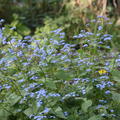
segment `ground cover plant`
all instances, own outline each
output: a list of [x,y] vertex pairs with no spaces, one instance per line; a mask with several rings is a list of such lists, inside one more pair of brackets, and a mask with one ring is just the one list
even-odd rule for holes
[[[120,94],[119,90],[120,84],[120,54],[112,49],[113,41],[112,43],[113,36],[108,33],[107,28],[111,24],[108,18],[99,16],[95,19],[90,21],[89,22],[84,30],[81,30],[79,34],[73,36],[74,41],[69,41],[69,43],[64,40],[65,34],[62,29],[62,27],[55,29],[55,27],[38,29],[33,36],[28,36],[22,37],[16,30],[16,28],[9,25],[0,28],[0,34],[0,99],[0,120],[120,120]],[[2,25],[3,20],[0,20]]]

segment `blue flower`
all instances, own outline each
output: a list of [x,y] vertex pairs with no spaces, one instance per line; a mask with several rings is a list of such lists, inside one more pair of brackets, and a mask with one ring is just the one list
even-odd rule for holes
[[101,41],[99,42],[97,43],[99,44],[103,44],[103,42]]
[[79,33],[81,34],[73,36],[73,38],[79,38],[86,37],[86,35],[84,34]]
[[98,33],[97,32],[96,36],[100,36],[102,34]]
[[93,35],[93,33],[91,32],[86,32],[86,35]]
[[104,94],[110,94],[111,93],[110,90],[108,90],[104,92],[106,93]]
[[58,63],[60,61],[56,60],[51,60],[51,63]]
[[44,114],[49,112],[50,110],[50,109],[46,107],[42,113],[43,114],[44,112]]
[[46,116],[34,116],[34,119],[37,120],[44,120],[42,119],[47,117]]
[[2,90],[2,86],[0,84],[0,92]]
[[86,69],[86,72],[88,72],[92,71],[92,69]]
[[107,103],[107,101],[105,100],[99,100],[100,103]]
[[24,79],[20,79],[19,81],[18,79],[18,83],[21,83],[25,81]]
[[109,111],[113,113],[115,111],[112,109]]
[[114,61],[119,62],[120,62],[120,59],[117,59]]
[[109,81],[106,83],[108,87],[110,87],[114,85],[113,82]]
[[33,76],[29,79],[34,80],[35,80],[39,78],[38,76]]
[[100,104],[95,108],[97,109],[99,109],[104,106]]
[[50,31],[56,34],[57,34],[61,33],[59,32],[63,30],[60,28],[58,29],[57,29],[53,31]]
[[38,100],[37,103],[37,107],[39,107],[43,104],[42,100]]
[[23,55],[23,53],[24,52],[21,51],[17,52],[17,56],[20,57],[24,56]]
[[8,39],[5,37],[2,38],[2,43],[3,45],[8,43],[6,40]]
[[109,79],[109,77],[107,76],[101,76],[100,79]]
[[4,19],[0,19],[0,23],[3,23],[5,20]]
[[102,113],[101,116],[106,116],[106,114],[104,113]]
[[36,92],[37,96],[37,98],[39,98],[43,96],[46,96],[47,91],[44,89],[42,89]]
[[32,91],[29,95],[32,99],[35,95]]
[[4,84],[3,87],[7,89],[7,90],[11,88],[13,86],[7,85],[9,84]]
[[103,29],[103,27],[102,26],[98,26],[98,29],[99,31]]
[[57,97],[62,96],[58,93],[50,93],[45,97],[50,97],[48,96],[53,97]]
[[84,44],[83,47],[88,47],[88,44]]
[[68,112],[64,112],[64,115],[67,116],[68,116]]
[[97,18],[106,18],[103,16],[99,16],[101,15],[97,16]]
[[113,38],[109,37],[107,37],[103,39],[104,41],[111,40]]
[[62,55],[60,59],[63,60],[67,58],[67,55],[63,55],[63,57]]
[[97,84],[96,87],[102,89],[100,90],[104,89],[106,84]]
[[25,63],[21,63],[25,66],[27,66],[31,64],[27,62],[26,62]]
[[89,82],[90,81],[89,78],[84,78],[80,81],[85,82]]
[[69,59],[65,59],[64,62],[71,62],[71,60]]

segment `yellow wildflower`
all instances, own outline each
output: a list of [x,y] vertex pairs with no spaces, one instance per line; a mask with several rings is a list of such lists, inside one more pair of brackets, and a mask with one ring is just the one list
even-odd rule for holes
[[100,75],[105,74],[108,72],[104,69],[102,69],[98,71]]

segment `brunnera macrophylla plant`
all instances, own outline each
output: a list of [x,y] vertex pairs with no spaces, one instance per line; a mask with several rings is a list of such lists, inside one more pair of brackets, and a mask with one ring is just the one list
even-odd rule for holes
[[3,120],[64,120],[116,120],[120,119],[120,97],[119,88],[120,84],[119,77],[120,56],[118,52],[114,53],[111,47],[112,36],[106,32],[101,32],[105,30],[103,23],[102,26],[98,25],[96,32],[82,30],[79,35],[72,36],[73,38],[80,42],[81,48],[76,50],[76,44],[72,43],[68,43],[64,40],[65,34],[61,28],[44,33],[37,33],[33,36],[28,36],[21,38],[11,34],[9,40],[5,33],[5,28],[0,29],[0,92],[0,119]]

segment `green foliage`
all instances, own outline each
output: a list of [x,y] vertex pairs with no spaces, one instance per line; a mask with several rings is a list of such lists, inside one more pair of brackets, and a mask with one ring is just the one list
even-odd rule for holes
[[95,116],[97,115],[93,116],[87,120],[101,120],[101,117],[99,116]]
[[92,105],[92,101],[90,100],[86,100],[85,98],[84,102],[81,107],[83,108],[81,109],[85,112],[87,112],[89,107]]
[[[74,41],[68,41],[66,35],[63,31],[66,29],[65,27],[57,28],[58,24],[56,23],[52,25],[52,19],[47,19],[45,22],[45,26],[40,28],[38,27],[35,32],[33,36],[29,36],[30,31],[26,27],[26,31],[20,32],[25,27],[21,27],[21,24],[17,20],[10,24],[11,25],[6,25],[0,29],[0,73],[0,119],[3,120],[49,120],[50,119],[59,120],[116,120],[120,119],[119,110],[120,112],[120,101],[119,86],[120,88],[119,79],[119,71],[120,55],[112,49],[112,37],[107,30],[109,27],[109,20],[105,17],[98,16],[94,21],[92,20],[87,24],[85,29],[80,31],[78,35],[76,34],[72,37]],[[80,46],[76,50],[76,45]]]

